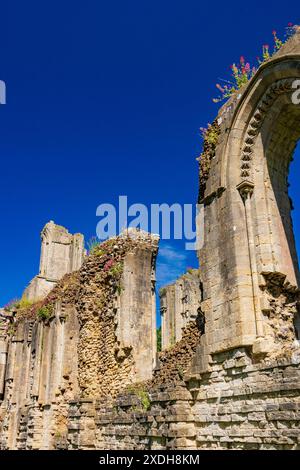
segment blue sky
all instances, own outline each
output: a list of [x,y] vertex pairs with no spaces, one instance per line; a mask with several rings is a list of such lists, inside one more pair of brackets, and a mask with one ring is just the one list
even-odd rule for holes
[[[95,234],[97,220],[96,207],[103,202],[116,204],[119,195],[128,195],[128,203],[196,203],[198,187],[197,157],[202,147],[198,129],[214,118],[218,106],[211,101],[217,93],[215,82],[230,75],[229,65],[242,55],[253,62],[261,50],[261,44],[272,43],[272,30],[276,29],[281,37],[288,22],[297,23],[298,1],[287,1],[283,3],[252,1],[246,12],[245,4],[234,0],[227,5],[223,2],[177,1],[77,1],[25,2],[11,0],[1,7],[1,79],[7,83],[7,104],[0,107],[1,133],[0,145],[1,167],[0,203],[2,217],[1,232],[0,305],[21,294],[25,286],[38,270],[40,242],[39,233],[44,224],[51,219],[65,226],[72,232],[83,232],[87,240]],[[171,281],[185,270],[187,266],[197,266],[194,253],[184,251],[183,243],[171,241],[162,242],[158,265],[158,285]],[[300,164],[297,157],[291,171],[291,191],[295,204],[294,218],[296,235],[300,239],[300,229],[298,212]]]

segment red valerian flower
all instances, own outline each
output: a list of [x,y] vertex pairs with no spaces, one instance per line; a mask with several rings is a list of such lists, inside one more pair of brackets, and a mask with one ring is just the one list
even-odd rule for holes
[[[257,70],[257,68],[251,66],[249,62],[246,63],[244,56],[241,56],[239,63],[234,63],[230,66],[233,79],[232,81],[223,80],[230,85],[222,85],[217,84],[217,87],[222,94],[221,96],[212,100],[217,103],[229,97],[242,87],[253,77]],[[286,28],[285,40],[281,40],[277,35],[276,29],[272,31],[274,43],[270,47],[269,44],[264,44],[262,48],[262,59],[258,55],[257,58],[258,66],[270,60],[271,58],[296,31],[296,27],[290,22]]]
[[105,264],[103,269],[105,270],[103,271],[107,271],[113,266],[114,262],[113,259],[108,260]]

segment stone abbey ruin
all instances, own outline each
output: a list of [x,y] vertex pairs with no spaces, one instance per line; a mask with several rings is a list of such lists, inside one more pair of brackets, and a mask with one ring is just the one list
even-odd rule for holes
[[205,233],[203,248],[198,252],[200,269],[187,273],[172,285],[161,290],[162,351],[157,354],[155,311],[155,265],[159,241],[157,236],[133,230],[96,246],[86,256],[82,235],[70,235],[67,230],[51,222],[43,229],[40,271],[30,284],[19,303],[0,312],[0,448],[8,449],[300,449],[300,319],[299,272],[291,216],[291,202],[288,192],[289,165],[300,134],[300,106],[292,103],[293,83],[300,78],[300,29],[275,55],[261,65],[251,80],[222,107],[213,125],[218,136],[216,145],[207,145],[200,163],[200,201],[204,206]]

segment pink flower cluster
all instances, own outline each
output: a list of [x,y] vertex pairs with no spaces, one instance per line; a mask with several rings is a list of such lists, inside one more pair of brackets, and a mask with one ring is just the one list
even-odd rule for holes
[[[241,55],[239,64],[232,64],[231,67],[233,81],[224,80],[227,84],[222,86],[218,84],[215,85],[222,94],[221,96],[212,100],[215,102],[219,102],[229,97],[249,81],[256,71],[256,67],[251,67],[249,62],[246,62],[244,57]],[[278,51],[283,45],[285,41],[291,37],[296,31],[297,28],[291,23],[288,23],[285,36],[287,38],[283,41],[277,37],[277,31],[273,30],[272,32],[274,43],[273,51],[270,51],[270,47],[268,44],[264,44],[262,48],[262,60],[259,56],[257,59],[259,65],[270,59],[274,53]]]
[[202,137],[204,139],[208,129],[203,127],[199,127],[201,128],[199,129]]
[[112,259],[108,260],[105,264],[103,269],[105,270],[103,271],[109,271],[114,264],[114,260]]

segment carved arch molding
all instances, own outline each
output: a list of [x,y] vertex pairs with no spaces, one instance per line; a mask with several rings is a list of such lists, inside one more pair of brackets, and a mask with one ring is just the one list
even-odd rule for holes
[[246,131],[246,133],[242,147],[241,160],[241,178],[251,178],[251,165],[253,153],[253,147],[262,125],[264,118],[278,97],[283,94],[291,92],[293,89],[293,83],[298,79],[295,77],[293,78],[283,79],[276,81],[271,85],[267,89],[263,96],[260,100],[254,112]]

